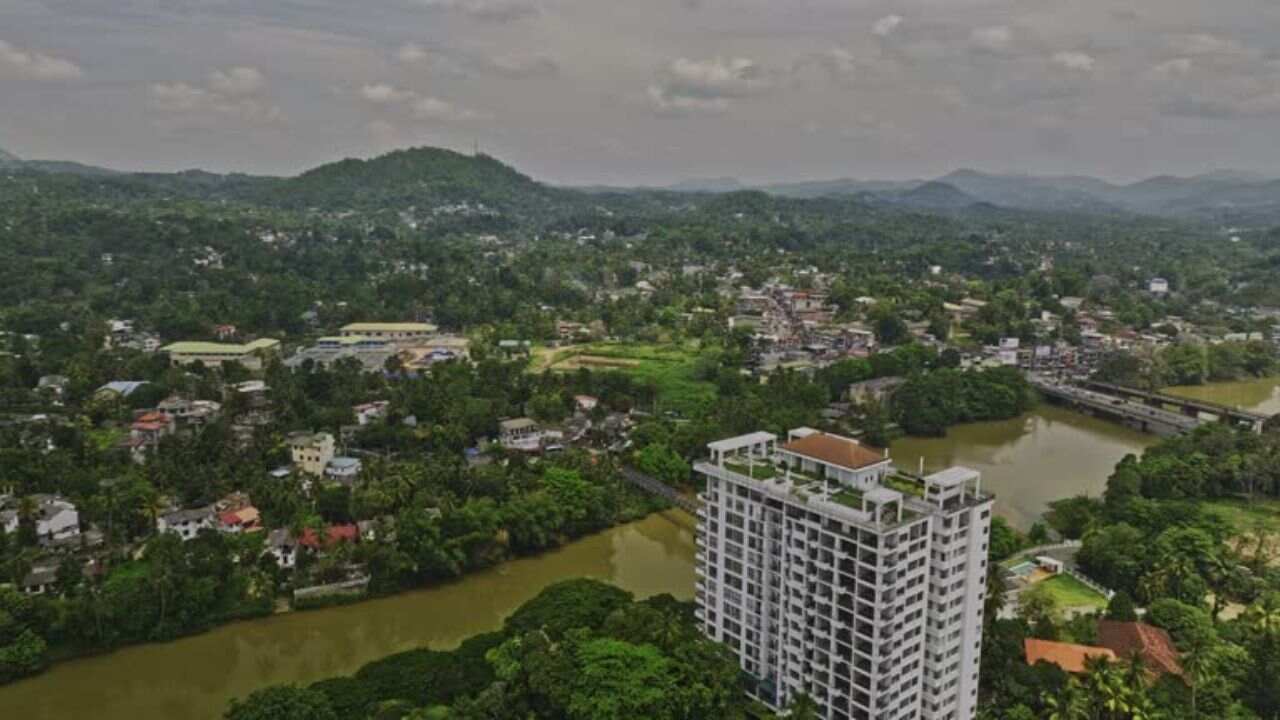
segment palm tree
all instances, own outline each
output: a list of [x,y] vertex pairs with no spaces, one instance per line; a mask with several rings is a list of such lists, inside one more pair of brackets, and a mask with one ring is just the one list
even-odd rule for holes
[[1181,660],[1191,692],[1191,718],[1198,718],[1197,692],[1202,683],[1212,675],[1213,642],[1196,634],[1189,638],[1186,650]]
[[1045,720],[1089,720],[1089,715],[1085,706],[1086,701],[1078,681],[1072,677],[1062,689],[1061,693],[1057,695],[1043,694],[1041,700],[1046,712]]

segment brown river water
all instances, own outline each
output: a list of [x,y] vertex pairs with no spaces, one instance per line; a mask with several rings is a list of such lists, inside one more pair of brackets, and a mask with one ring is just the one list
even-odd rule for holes
[[[105,655],[61,663],[40,676],[0,688],[0,719],[43,720],[217,720],[231,699],[273,683],[306,683],[352,672],[367,662],[413,647],[450,648],[469,636],[498,628],[505,617],[552,582],[582,576],[606,580],[642,597],[665,592],[687,600],[693,591],[693,518],[672,510],[586,538],[553,552],[514,561],[443,586],[349,606],[289,614],[224,626],[207,633],[167,643],[132,647]],[[1157,440],[1116,424],[1043,404],[1031,412],[1013,420],[971,424],[951,429],[945,438],[904,438],[892,444],[891,455],[902,468],[917,471],[922,457],[927,472],[955,464],[968,466],[982,472],[984,488],[997,494],[997,511],[1017,527],[1028,528],[1052,500],[1079,494],[1100,495],[1115,463],[1127,453],[1139,453]],[[1270,412],[1280,412],[1280,380],[1269,379],[1169,390],[1174,393]]]

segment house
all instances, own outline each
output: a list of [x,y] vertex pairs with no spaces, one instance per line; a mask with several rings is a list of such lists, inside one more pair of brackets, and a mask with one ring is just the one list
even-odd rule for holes
[[[33,494],[27,497],[34,506],[34,518],[37,536],[42,544],[79,536],[80,532],[78,511],[75,505],[61,496],[44,494]],[[17,532],[20,522],[19,502],[11,499],[5,504],[0,504],[0,526],[6,534]]]
[[362,469],[362,462],[356,458],[339,456],[331,459],[325,468],[324,473],[325,477],[348,486],[352,485]]
[[375,401],[354,406],[352,409],[358,425],[363,426],[368,425],[374,421],[385,417],[390,404],[388,401]]
[[70,383],[70,379],[64,375],[46,375],[39,378],[36,386],[37,392],[59,399],[61,399]]
[[529,418],[517,418],[500,421],[499,426],[499,443],[505,448],[526,451],[535,451],[540,448],[541,440],[541,432],[537,423]]
[[298,544],[288,529],[280,528],[269,531],[266,545],[267,551],[275,560],[279,568],[289,570],[296,566]]
[[130,435],[121,445],[130,451],[133,460],[140,463],[145,462],[147,454],[155,451],[159,446],[162,438],[173,434],[176,429],[176,423],[173,417],[163,412],[155,410],[145,412],[138,416],[130,426]]
[[327,528],[322,539],[312,528],[305,528],[297,544],[314,551],[321,551],[329,549],[343,542],[359,542],[359,527],[353,523],[344,525],[332,525]]
[[595,409],[598,405],[599,401],[597,397],[586,395],[575,395],[574,400],[576,409],[581,412],[588,413]]
[[58,566],[54,563],[37,566],[33,566],[20,584],[19,590],[26,595],[41,595],[53,591],[57,582]]
[[225,533],[236,534],[261,530],[260,512],[255,507],[249,505],[234,509],[226,510],[218,514],[218,530]]
[[157,529],[159,533],[171,532],[177,534],[184,542],[195,538],[201,530],[215,528],[216,513],[213,506],[205,506],[200,508],[181,509],[160,515],[157,519]]
[[895,391],[907,381],[904,377],[882,377],[851,384],[846,391],[846,397],[850,403],[865,404],[871,400],[882,404],[889,400]]
[[1171,288],[1167,279],[1157,277],[1151,279],[1148,284],[1148,291],[1152,294],[1159,295],[1163,295],[1168,293]]
[[1179,654],[1170,636],[1165,630],[1139,622],[1126,622],[1107,620],[1099,620],[1097,627],[1098,646],[1111,650],[1118,658],[1141,657],[1147,670],[1157,676],[1169,674],[1182,677],[1184,672],[1179,659]]
[[268,338],[262,338],[243,344],[195,341],[175,342],[159,349],[168,354],[173,365],[180,366],[201,363],[206,366],[219,367],[228,362],[238,363],[251,370],[262,370],[265,359],[278,354],[280,349],[280,340]]
[[335,450],[335,440],[332,434],[326,433],[295,432],[290,434],[287,441],[290,447],[292,461],[295,467],[305,473],[315,476],[322,475],[326,467],[333,458]]
[[1108,648],[1050,641],[1027,637],[1024,642],[1024,651],[1027,664],[1032,665],[1042,661],[1055,665],[1069,673],[1076,674],[1084,672],[1086,668],[1086,660],[1092,657],[1101,657],[1113,662],[1117,659],[1115,653]]
[[221,404],[215,401],[201,400],[191,400],[178,395],[173,395],[159,402],[156,407],[157,411],[173,418],[178,422],[188,425],[202,425],[216,419],[221,411]]
[[229,391],[234,391],[238,397],[245,398],[245,404],[250,408],[262,408],[269,404],[269,386],[262,380],[250,380],[230,385],[228,391],[224,391],[224,395],[229,395]]

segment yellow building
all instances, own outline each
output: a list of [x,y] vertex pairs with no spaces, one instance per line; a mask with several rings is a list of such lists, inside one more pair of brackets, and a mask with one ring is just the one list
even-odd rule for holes
[[344,337],[355,336],[398,342],[408,342],[425,340],[437,331],[437,326],[427,323],[415,323],[411,322],[393,323],[383,323],[369,322],[367,323],[354,323],[343,326],[340,330],[340,335]]
[[221,367],[224,362],[237,362],[252,370],[260,370],[263,366],[265,358],[277,354],[280,348],[280,340],[264,338],[243,344],[192,341],[178,342],[162,347],[160,351],[168,353],[173,365],[187,365],[200,362],[207,366]]

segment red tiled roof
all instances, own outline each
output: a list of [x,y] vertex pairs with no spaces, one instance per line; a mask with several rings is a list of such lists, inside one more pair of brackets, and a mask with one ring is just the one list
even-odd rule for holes
[[1085,671],[1085,662],[1088,657],[1101,656],[1110,661],[1116,660],[1116,655],[1108,648],[1057,642],[1031,638],[1027,638],[1024,642],[1026,661],[1028,665],[1033,665],[1040,661],[1051,663],[1070,673],[1079,673]]
[[1171,638],[1165,630],[1144,623],[1101,620],[1098,624],[1097,632],[1099,645],[1108,648],[1121,658],[1127,658],[1136,654],[1141,657],[1148,669],[1158,675],[1169,674],[1180,676],[1184,673],[1179,660],[1179,654]]
[[824,433],[818,432],[782,445],[781,449],[819,461],[852,469],[859,469],[883,462],[887,459],[881,452],[860,444],[853,440]]
[[[358,528],[355,524],[330,526],[326,531],[327,536],[324,543],[325,549],[344,541],[355,541],[358,536]],[[306,528],[299,540],[299,544],[312,549],[320,549],[320,544],[314,531],[310,528]]]

